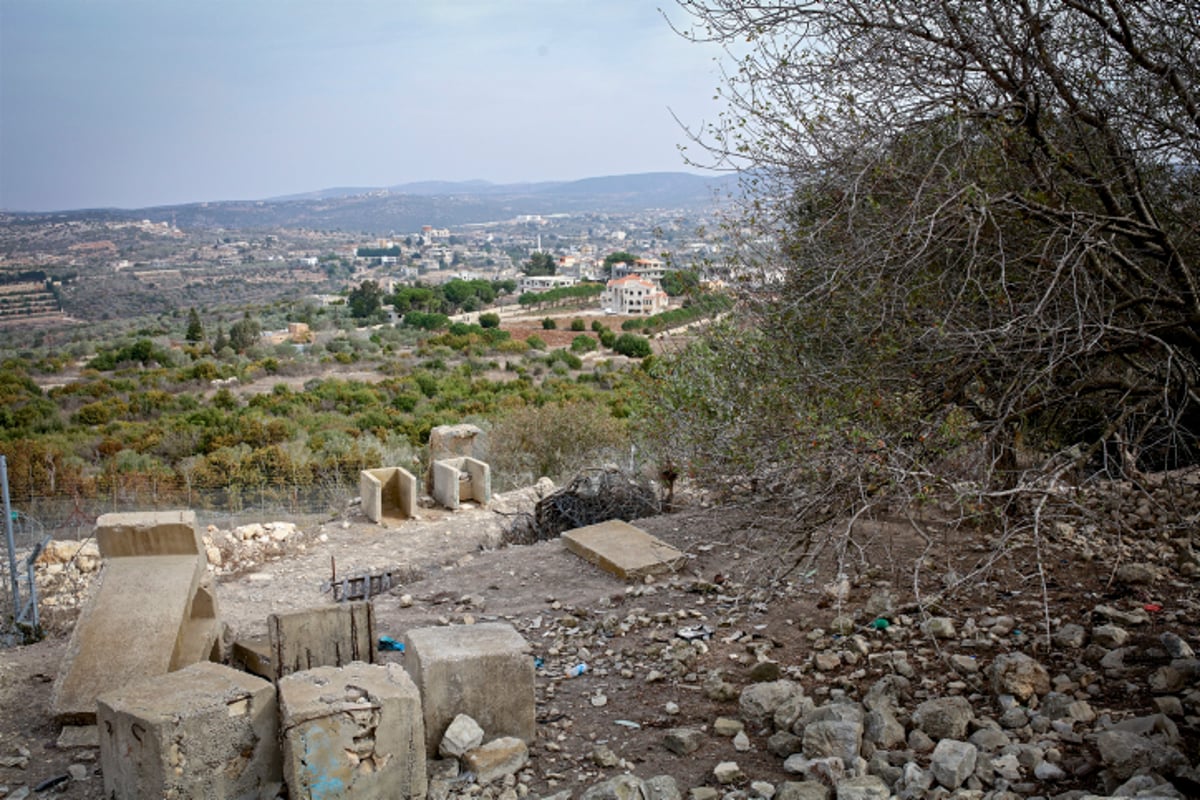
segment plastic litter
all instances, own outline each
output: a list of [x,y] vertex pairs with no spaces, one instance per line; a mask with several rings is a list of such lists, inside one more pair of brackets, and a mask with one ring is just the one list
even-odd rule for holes
[[586,663],[581,663],[569,668],[566,673],[567,677],[577,677],[585,673],[588,668]]
[[380,636],[378,643],[378,651],[389,651],[404,652],[405,648],[404,644],[389,636]]
[[886,618],[880,617],[872,621],[868,626],[876,630],[884,630],[890,627],[890,623]]
[[642,726],[638,723],[633,721],[620,719],[614,721],[617,725],[625,727],[630,729],[637,730],[641,729]]
[[1150,613],[1157,613],[1162,611],[1164,607],[1160,604],[1151,602],[1152,603],[1146,603],[1143,607],[1144,610]]
[[716,630],[706,625],[697,625],[688,627],[682,628],[677,632],[676,636],[686,641],[701,640],[706,640],[712,637]]
[[544,667],[544,658],[534,656],[534,663],[535,669],[540,669]]

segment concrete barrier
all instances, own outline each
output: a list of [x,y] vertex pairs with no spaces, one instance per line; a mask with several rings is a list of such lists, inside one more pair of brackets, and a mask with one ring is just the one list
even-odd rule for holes
[[416,686],[400,666],[355,663],[342,667],[323,667],[286,676],[278,682],[283,746],[284,777],[292,800],[423,798],[427,789],[425,740],[420,699]]
[[458,714],[467,714],[478,723],[488,739],[509,736],[531,743],[535,734],[534,666],[527,642],[512,626],[505,623],[484,623],[472,625],[418,628],[406,632],[404,664],[420,691],[423,707],[426,750],[435,752],[448,726]]
[[397,467],[378,468],[360,472],[360,494],[363,513],[370,520],[379,523],[408,519],[416,517],[417,499],[417,479],[407,470]]
[[100,755],[105,797],[119,800],[158,797],[255,800],[261,797],[274,797],[283,780],[278,739],[278,719],[275,689],[271,683],[219,664],[199,663],[169,674],[149,678],[101,695],[97,700]]
[[432,495],[438,504],[450,510],[458,509],[462,501],[470,500],[485,506],[491,499],[490,465],[467,456],[440,460],[433,463],[433,486]]
[[215,596],[208,581],[206,556],[191,510],[134,514],[106,514],[97,519],[96,534],[103,563],[100,575],[75,625],[52,692],[51,711],[60,722],[90,724],[96,720],[96,699],[101,693],[184,667],[218,653],[219,624]]

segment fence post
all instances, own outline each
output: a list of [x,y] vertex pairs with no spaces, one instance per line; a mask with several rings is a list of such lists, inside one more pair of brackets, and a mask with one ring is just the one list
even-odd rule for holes
[[2,499],[5,531],[13,600],[14,616],[14,622],[18,617],[22,608],[20,600],[19,578],[17,567],[8,482],[6,456],[0,453],[0,492]]

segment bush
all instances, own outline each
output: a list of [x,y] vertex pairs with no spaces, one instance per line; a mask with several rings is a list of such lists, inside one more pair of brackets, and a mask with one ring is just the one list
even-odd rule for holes
[[591,330],[598,333],[607,330],[607,326],[606,326],[599,320],[593,320],[591,324]]
[[557,329],[557,325],[556,321],[552,318],[547,317],[542,320],[542,326],[544,330],[553,330]]
[[556,362],[562,362],[572,369],[580,369],[582,366],[582,361],[578,357],[564,349],[556,349],[549,354],[548,361],[551,366]]
[[598,346],[595,338],[582,334],[577,336],[572,340],[571,347],[571,351],[577,353],[584,353],[596,350]]
[[485,313],[480,315],[479,320],[479,325],[484,328],[498,328],[500,324],[500,316],[496,313]]
[[618,335],[611,330],[606,329],[606,330],[601,331],[599,336],[600,342],[604,347],[613,348]]
[[536,335],[531,335],[526,339],[526,343],[530,349],[544,350],[547,346],[545,341]]
[[585,324],[583,320],[578,318],[572,320],[569,330],[579,332],[586,330]]
[[625,333],[618,337],[613,344],[613,348],[616,352],[631,358],[643,358],[651,354],[652,351],[650,343],[646,338],[629,333]]

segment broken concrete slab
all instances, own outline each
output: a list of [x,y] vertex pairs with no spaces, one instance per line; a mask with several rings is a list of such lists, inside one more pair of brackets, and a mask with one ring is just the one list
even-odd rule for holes
[[424,798],[427,790],[425,738],[421,712],[421,698],[412,680],[398,664],[374,665],[355,663],[342,667],[322,667],[285,676],[278,683],[283,745],[284,774],[290,797],[299,800],[323,798]]
[[405,665],[422,696],[427,751],[434,753],[455,716],[466,714],[475,720],[488,738],[509,736],[532,742],[535,731],[534,666],[527,641],[508,623],[482,623],[473,625],[429,627],[409,630],[405,635]]
[[159,556],[118,557],[105,562],[92,594],[74,628],[52,692],[51,711],[59,721],[89,724],[95,721],[97,695],[187,665],[187,659],[202,648],[185,641],[185,621],[190,617],[191,605],[205,570],[204,560],[197,556]]
[[415,517],[417,505],[417,479],[407,470],[396,466],[362,471],[360,475],[360,487],[361,505],[364,515],[373,522],[384,524],[391,522],[397,522]]
[[684,554],[666,543],[630,524],[620,520],[610,520],[604,522],[564,532],[561,537],[567,549],[584,559],[623,579],[638,579],[650,575],[673,571],[681,565],[685,558]]
[[438,504],[448,509],[456,510],[463,501],[473,501],[485,506],[491,499],[490,466],[484,462],[468,457],[457,457],[433,462],[433,484],[432,495]]
[[199,663],[175,672],[138,681],[101,695],[97,700],[101,764],[106,798],[186,797],[255,799],[274,796],[282,781],[281,759],[277,740],[278,718],[275,688],[271,683],[219,664]]
[[100,747],[98,725],[67,725],[62,728],[56,742],[56,747],[61,750]]
[[355,662],[373,662],[375,657],[374,643],[375,635],[374,607],[370,602],[358,601],[284,614],[273,614],[268,617],[268,637],[270,657],[274,680],[296,672],[326,666],[342,666]]

